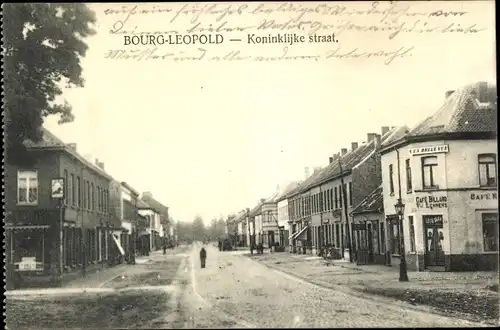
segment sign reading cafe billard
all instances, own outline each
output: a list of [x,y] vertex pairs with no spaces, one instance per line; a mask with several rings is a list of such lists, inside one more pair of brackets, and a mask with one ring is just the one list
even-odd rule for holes
[[56,179],[52,179],[51,182],[51,197],[54,199],[60,199],[64,198],[64,179],[62,178],[58,178]]
[[417,155],[429,154],[442,153],[446,153],[449,151],[448,146],[447,144],[444,145],[430,146],[411,148],[409,150],[409,154],[414,156]]

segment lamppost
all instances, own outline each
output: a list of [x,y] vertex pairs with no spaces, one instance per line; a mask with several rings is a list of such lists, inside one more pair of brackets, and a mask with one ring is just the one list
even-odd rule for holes
[[400,267],[399,282],[407,282],[409,281],[408,277],[406,260],[405,255],[405,247],[404,238],[403,223],[405,204],[403,203],[401,198],[397,198],[399,199],[395,205],[395,210],[399,217],[399,233],[400,255]]

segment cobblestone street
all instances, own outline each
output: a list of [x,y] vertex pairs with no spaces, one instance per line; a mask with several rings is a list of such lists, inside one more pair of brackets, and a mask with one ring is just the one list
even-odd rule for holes
[[350,295],[344,292],[321,287],[273,270],[245,256],[246,251],[220,252],[212,247],[208,248],[207,268],[201,270],[195,250],[191,257],[194,264],[195,291],[204,299],[215,307],[235,316],[256,327],[418,327],[479,326],[472,322],[409,309],[402,304],[388,304]]

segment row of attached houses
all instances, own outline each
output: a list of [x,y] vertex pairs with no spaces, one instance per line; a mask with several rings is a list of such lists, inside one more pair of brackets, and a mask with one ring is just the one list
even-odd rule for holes
[[125,182],[118,181],[105,171],[104,164],[98,160],[93,161],[77,153],[76,144],[66,144],[46,129],[43,129],[43,136],[40,142],[25,141],[28,157],[22,166],[16,166],[6,163],[4,168],[5,188],[5,223],[7,283],[9,287],[28,286],[46,283],[59,284],[96,268],[132,260],[137,254],[146,254],[161,246],[157,236],[170,241],[171,227],[168,216],[168,207],[154,203],[150,193],[144,193],[142,199],[135,189]]
[[[340,152],[330,157],[327,166],[317,169],[303,181],[294,183],[267,199],[260,200],[254,208],[242,211],[232,222],[241,223],[237,231],[246,245],[255,242],[270,246],[275,244],[284,245],[293,253],[317,254],[322,247],[334,247],[342,258],[351,258],[362,264],[397,264],[403,250],[410,270],[478,270],[495,269],[498,265],[498,202],[497,177],[498,173],[497,136],[497,97],[496,86],[479,82],[445,93],[445,101],[435,114],[427,118],[414,127],[382,127],[380,133],[368,133],[366,143],[351,142],[351,148],[342,148]],[[404,208],[396,213],[396,204]]]

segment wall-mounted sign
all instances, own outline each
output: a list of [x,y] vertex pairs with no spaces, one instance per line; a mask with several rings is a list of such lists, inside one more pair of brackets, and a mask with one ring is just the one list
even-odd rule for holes
[[421,209],[425,208],[430,209],[434,209],[447,208],[447,197],[445,196],[435,196],[429,195],[427,196],[419,196],[415,198],[415,200],[417,208]]
[[424,147],[410,148],[409,150],[409,154],[413,156],[418,155],[428,154],[443,153],[447,153],[449,150],[448,145],[444,144],[446,145],[428,146]]
[[52,179],[51,182],[51,197],[55,199],[60,199],[64,198],[64,179],[62,178],[58,178],[56,179]]
[[470,199],[473,200],[497,200],[498,198],[498,193],[496,192],[486,192],[484,193],[471,193],[470,195]]

